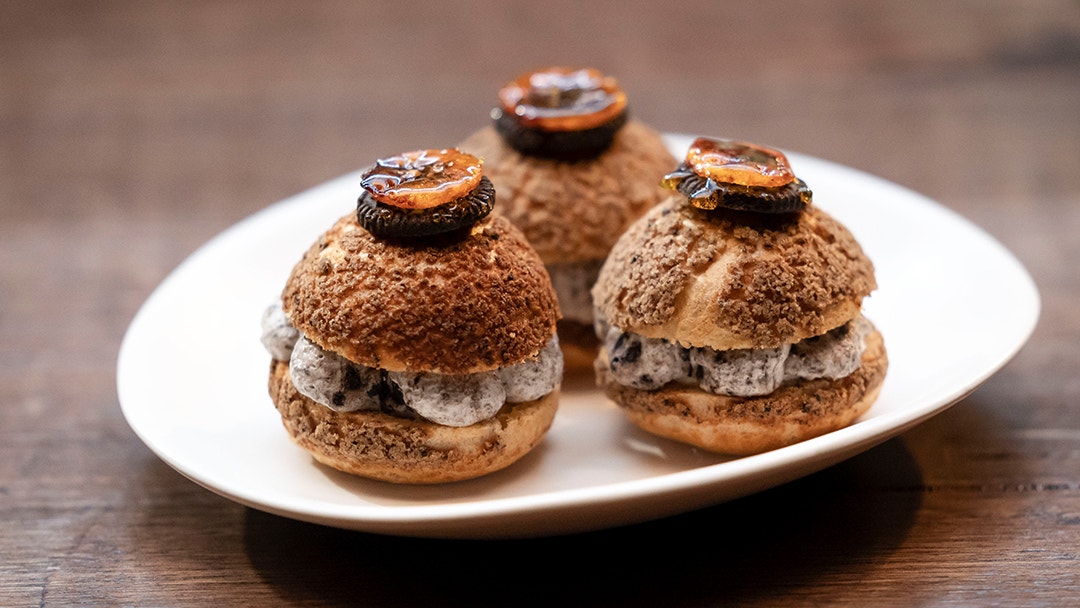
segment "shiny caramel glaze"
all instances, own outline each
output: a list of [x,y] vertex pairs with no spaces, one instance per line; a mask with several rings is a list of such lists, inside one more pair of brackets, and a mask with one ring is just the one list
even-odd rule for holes
[[720,182],[750,187],[764,187],[769,188],[787,185],[796,179],[786,155],[779,151],[755,144],[730,140],[705,137],[698,137],[689,148],[686,155],[686,162],[697,175]]
[[550,67],[525,73],[499,90],[498,94],[501,112],[513,116],[522,126],[547,131],[577,131],[595,128],[610,121],[626,110],[627,102],[626,96],[613,77],[607,76],[595,69],[587,68]]
[[361,185],[377,202],[403,209],[427,209],[443,205],[467,195],[479,185],[482,174],[482,164],[479,158],[454,148],[418,150],[380,159],[362,175]]
[[795,212],[803,209],[812,202],[812,192],[804,181],[795,177],[788,160],[783,153],[760,145],[717,138],[699,137],[689,146],[684,162],[662,178],[661,185],[684,195],[691,205],[700,209],[711,210],[721,207],[735,210],[774,214]]

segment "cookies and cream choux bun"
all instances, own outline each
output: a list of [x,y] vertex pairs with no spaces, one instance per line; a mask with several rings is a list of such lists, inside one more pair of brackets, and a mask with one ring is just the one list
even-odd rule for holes
[[848,229],[814,204],[810,187],[795,175],[785,154],[752,143],[700,137],[687,149],[686,161],[662,178],[664,186],[676,192],[622,234],[602,268],[592,294],[596,304],[596,332],[603,345],[595,364],[599,384],[635,425],[654,434],[723,454],[749,455],[793,444],[847,426],[870,407],[880,391],[888,364],[882,335],[862,313],[862,302],[876,287],[873,265]]
[[557,299],[544,265],[518,228],[492,210],[496,193],[479,160],[456,149],[415,151],[379,160],[363,174],[356,213],[342,217],[307,250],[288,278],[280,300],[264,313],[262,340],[272,357],[269,391],[290,437],[321,463],[350,474],[398,483],[427,484],[475,478],[509,466],[540,444],[556,414],[563,362],[555,327],[560,314]]
[[498,105],[492,112],[492,123],[469,137],[458,147],[483,159],[485,172],[499,192],[500,211],[522,230],[547,267],[560,302],[563,318],[559,324],[559,334],[568,369],[590,370],[599,346],[592,330],[593,308],[590,292],[602,263],[621,231],[668,194],[658,183],[675,161],[658,132],[639,121],[629,118],[626,94],[612,77],[593,69],[551,67],[523,74],[498,91]]

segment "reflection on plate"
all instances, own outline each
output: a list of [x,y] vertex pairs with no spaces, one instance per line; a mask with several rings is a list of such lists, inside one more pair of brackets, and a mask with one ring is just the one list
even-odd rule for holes
[[[134,432],[165,462],[196,482],[243,505],[296,519],[344,528],[397,535],[464,538],[536,536],[599,529],[648,520],[715,504],[789,481],[848,458],[906,430],[958,401],[1006,363],[1029,337],[1039,313],[1039,296],[1028,274],[1009,252],[975,226],[922,196],[875,177],[813,158],[791,153],[792,164],[815,193],[815,202],[849,226],[875,264],[880,288],[865,303],[865,311],[884,334],[890,358],[890,370],[877,403],[854,425],[812,440],[756,456],[729,459],[649,436],[631,427],[586,377],[567,377],[558,416],[542,446],[506,470],[478,480],[431,487],[403,487],[351,477],[319,465],[288,439],[266,390],[269,359],[259,341],[261,312],[278,295],[293,264],[325,228],[354,209],[358,175],[347,175],[276,204],[225,231],[194,253],[156,289],[132,322],[120,350],[117,388],[123,411]],[[669,135],[672,150],[681,158],[690,138]]]

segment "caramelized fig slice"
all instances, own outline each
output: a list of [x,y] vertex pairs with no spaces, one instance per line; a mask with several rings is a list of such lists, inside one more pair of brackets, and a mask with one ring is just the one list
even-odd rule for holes
[[452,148],[448,149],[429,149],[407,152],[396,156],[380,159],[362,175],[361,185],[365,192],[377,201],[386,205],[402,209],[426,209],[436,207],[461,198],[476,188],[480,181],[482,173],[482,163],[477,157]]
[[365,189],[357,201],[357,216],[359,224],[377,237],[418,237],[445,233],[471,226],[492,212],[495,201],[495,188],[486,176],[481,176],[477,187],[463,196],[438,206],[425,208],[401,208],[379,201]]
[[525,73],[499,90],[500,110],[514,116],[518,122],[525,126],[548,131],[577,131],[595,128],[611,120],[626,108],[626,96],[613,78],[593,69],[580,69],[561,67],[552,67]]
[[686,156],[686,162],[697,175],[719,182],[749,187],[775,187],[782,186],[794,181],[795,177],[788,160],[782,152],[754,144],[731,140],[699,137],[689,147]]
[[701,209],[710,210],[720,207],[744,211],[775,214],[799,211],[812,202],[812,192],[806,184],[795,176],[785,155],[778,151],[755,144],[703,137],[695,140],[688,150],[685,162],[662,178],[661,185],[685,195],[692,205]]
[[572,160],[594,157],[608,148],[617,132],[627,121],[627,102],[625,94],[614,79],[594,69],[551,67],[524,74],[502,88],[498,94],[500,105],[491,113],[496,128],[508,144],[523,154]]

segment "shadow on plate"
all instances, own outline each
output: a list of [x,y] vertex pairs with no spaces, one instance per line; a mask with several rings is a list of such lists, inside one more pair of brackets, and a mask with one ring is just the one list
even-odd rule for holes
[[334,529],[247,510],[244,535],[248,556],[257,573],[288,602],[339,605],[653,605],[698,605],[722,596],[727,601],[773,596],[840,568],[848,574],[896,549],[910,529],[921,499],[921,472],[902,439],[895,439],[833,467],[785,485],[721,505],[652,522],[603,531],[539,539],[492,541],[433,540],[384,536]]

